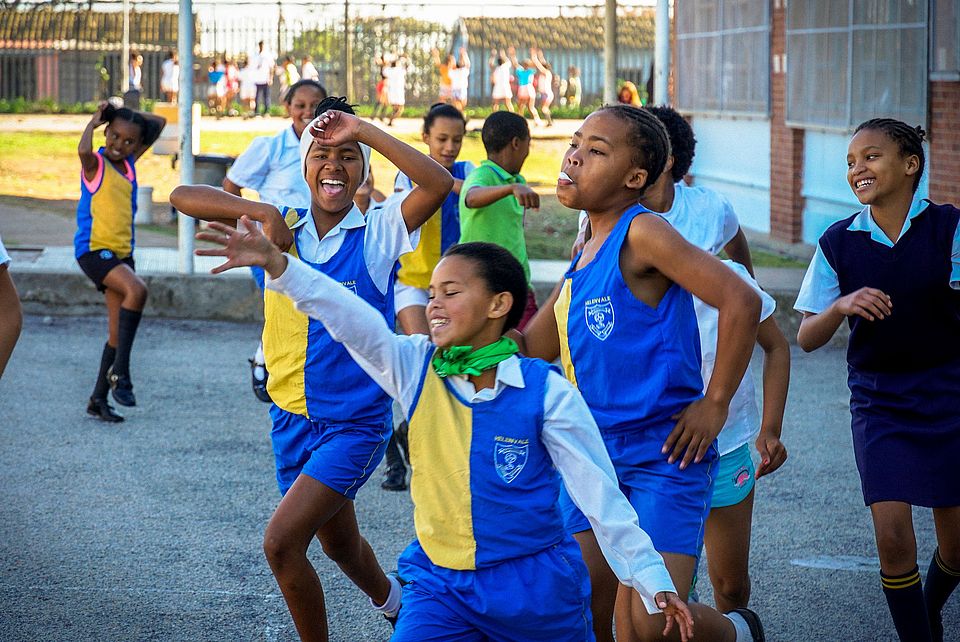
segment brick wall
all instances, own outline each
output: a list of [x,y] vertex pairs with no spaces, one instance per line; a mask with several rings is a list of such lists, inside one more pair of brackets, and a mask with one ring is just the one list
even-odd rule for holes
[[960,205],[960,81],[935,81],[930,83],[930,111],[929,184],[931,200],[938,203],[951,203]]
[[802,238],[802,223],[803,199],[801,195],[803,172],[804,130],[786,127],[786,83],[785,62],[786,43],[785,28],[786,20],[784,0],[771,0],[772,5],[771,44],[771,56],[779,58],[780,64],[773,64],[771,71],[771,119],[770,234],[776,239],[790,243],[800,242]]

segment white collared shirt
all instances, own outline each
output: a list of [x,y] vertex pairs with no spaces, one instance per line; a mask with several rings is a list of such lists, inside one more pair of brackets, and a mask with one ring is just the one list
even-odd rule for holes
[[400,255],[414,250],[419,241],[420,229],[409,233],[401,209],[403,200],[408,193],[399,193],[390,196],[376,208],[372,208],[365,217],[356,205],[331,229],[320,239],[313,216],[309,212],[300,223],[303,228],[299,234],[298,243],[299,253],[304,260],[313,263],[325,263],[341,249],[346,230],[365,227],[364,248],[364,258],[370,276],[380,292],[385,293],[390,281],[390,275]]
[[[676,592],[670,576],[647,534],[639,527],[637,514],[619,489],[615,471],[594,419],[579,392],[560,374],[551,371],[547,379],[541,438],[572,499],[589,520],[606,559],[620,581],[638,591],[648,612],[658,612],[654,597],[661,591]],[[357,296],[345,296],[341,284],[289,256],[288,266],[282,275],[268,282],[267,287],[291,298],[299,311],[321,321],[333,339],[343,344],[359,366],[397,401],[407,417],[416,396],[427,357],[435,348],[426,335],[399,336],[392,333],[375,310]],[[452,376],[447,378],[458,393],[473,403],[492,400],[507,386],[521,388],[525,386],[519,359],[515,356],[498,363],[495,388],[477,391],[465,376]]]
[[[841,297],[838,275],[827,260],[818,243],[813,257],[803,280],[794,309],[815,314],[820,314]],[[890,248],[910,229],[913,219],[923,212],[930,203],[927,199],[914,198],[901,231],[896,240],[889,239],[872,216],[869,205],[865,206],[853,219],[847,228],[848,231],[869,232],[871,240]],[[950,286],[955,289],[960,289],[960,224],[954,232],[952,248],[952,267],[950,279]]]
[[229,169],[226,176],[230,181],[239,186],[257,191],[260,201],[271,204],[277,207],[286,206],[298,208],[310,208],[312,199],[310,189],[301,173],[301,163],[299,151],[299,138],[295,135],[292,125],[289,125],[273,136],[263,136],[255,138],[250,145],[234,162]]

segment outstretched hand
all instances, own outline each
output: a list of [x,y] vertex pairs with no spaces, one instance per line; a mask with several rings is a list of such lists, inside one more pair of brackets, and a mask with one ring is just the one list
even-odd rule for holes
[[660,592],[655,597],[656,602],[666,618],[666,625],[662,635],[666,638],[676,622],[679,629],[682,642],[686,642],[694,637],[694,623],[692,615],[687,605],[677,594],[670,592]]
[[227,261],[211,270],[211,274],[217,274],[237,267],[262,266],[273,279],[281,275],[286,267],[286,259],[280,251],[257,227],[245,214],[239,221],[236,229],[220,222],[210,222],[207,229],[196,234],[196,239],[216,244],[222,247],[197,249],[194,253],[199,256],[217,256],[226,257]]
[[328,110],[319,116],[318,120],[310,127],[310,133],[319,145],[330,147],[334,147],[359,140],[360,129],[364,124],[362,120],[355,116],[342,111]]

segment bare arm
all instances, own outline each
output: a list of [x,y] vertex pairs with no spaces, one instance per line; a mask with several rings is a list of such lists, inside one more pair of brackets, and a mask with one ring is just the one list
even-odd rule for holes
[[238,196],[242,196],[241,187],[229,179],[226,176],[222,182],[222,189],[226,192],[233,195]]
[[781,441],[782,426],[789,385],[791,356],[789,344],[772,315],[759,324],[757,341],[764,351],[763,374],[763,400],[761,428],[756,444],[761,460],[756,472],[757,478],[774,471],[782,465],[787,457],[787,452]]
[[521,183],[490,186],[472,186],[468,191],[464,201],[466,206],[474,209],[487,206],[503,198],[514,196],[522,207],[532,209],[538,209],[540,205],[539,195],[530,187]]
[[22,312],[18,294],[9,272],[8,266],[4,265],[0,267],[0,376],[1,378],[22,330]]
[[340,111],[327,111],[310,131],[317,142],[323,145],[336,146],[352,140],[366,144],[383,155],[411,180],[415,186],[405,198],[400,208],[409,232],[416,230],[438,210],[453,186],[453,180],[448,171],[431,158],[368,122]]
[[752,259],[748,243],[742,228],[738,228],[736,235],[727,244],[724,248],[725,252],[730,259],[744,266],[751,276],[755,276],[752,263]]
[[464,181],[463,179],[458,179],[454,178],[453,181],[452,191],[459,196],[461,191],[462,186]]
[[818,314],[805,312],[798,333],[797,342],[804,351],[810,352],[824,345],[830,340],[845,318],[849,316],[859,316],[870,322],[881,322],[891,314],[893,302],[887,294],[876,288],[864,287],[834,301],[826,310]]
[[144,136],[138,148],[134,153],[135,160],[140,158],[157,140],[166,124],[166,119],[160,116],[153,114],[140,112],[140,115],[147,121],[148,125],[147,129],[144,133]]
[[83,174],[88,181],[92,181],[95,177],[99,163],[96,154],[93,149],[93,132],[101,125],[105,123],[103,119],[103,112],[107,104],[105,101],[99,104],[97,109],[83,131],[78,146],[78,153],[81,163]]
[[559,296],[563,282],[562,280],[553,290],[547,300],[528,323],[522,332],[515,329],[506,333],[517,342],[522,353],[526,356],[540,358],[549,362],[557,358],[560,352],[560,343],[554,306]]
[[293,241],[292,233],[277,208],[269,204],[247,200],[211,186],[199,185],[180,185],[170,194],[170,202],[178,211],[198,219],[208,221],[218,221],[236,228],[236,223],[242,216],[246,216],[262,225],[266,236],[279,248],[284,251],[292,245]]

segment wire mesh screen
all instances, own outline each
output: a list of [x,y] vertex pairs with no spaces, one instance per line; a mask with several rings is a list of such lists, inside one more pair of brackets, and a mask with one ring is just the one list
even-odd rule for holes
[[895,117],[910,123],[925,123],[927,110],[927,52],[928,46],[927,3],[916,0],[849,0],[845,2],[790,2],[787,15],[787,119],[801,125],[850,128],[867,119],[879,116]]

